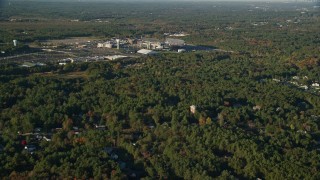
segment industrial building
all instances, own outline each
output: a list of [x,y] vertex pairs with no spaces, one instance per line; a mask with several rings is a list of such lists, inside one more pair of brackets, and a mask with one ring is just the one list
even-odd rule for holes
[[110,40],[103,43],[98,43],[97,46],[99,48],[116,48],[118,49],[122,48],[124,52],[129,53],[134,53],[137,51],[136,50],[140,49],[137,53],[148,55],[155,54],[157,53],[154,51],[161,51],[165,50],[170,51],[176,51],[180,53],[188,51],[188,49],[186,49],[185,41],[181,39],[169,38],[164,39],[166,40],[160,40],[156,38],[122,38],[124,39],[114,37],[110,39]]
[[185,41],[180,39],[168,38],[167,37],[165,43],[170,46],[184,46],[185,45]]
[[155,50],[162,50],[164,47],[164,43],[157,39],[153,38],[143,38],[142,40],[141,38],[140,47],[143,48]]
[[106,43],[99,43],[97,44],[97,48],[112,48],[113,47],[113,43],[109,42],[104,42]]

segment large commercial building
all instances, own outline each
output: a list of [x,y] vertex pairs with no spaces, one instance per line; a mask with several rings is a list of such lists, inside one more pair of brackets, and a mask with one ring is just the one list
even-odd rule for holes
[[180,39],[168,38],[167,37],[165,43],[169,45],[170,46],[184,46],[185,45],[185,41]]

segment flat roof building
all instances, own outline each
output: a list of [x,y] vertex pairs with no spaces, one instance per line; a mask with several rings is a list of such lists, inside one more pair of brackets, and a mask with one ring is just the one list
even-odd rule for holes
[[171,46],[184,46],[185,45],[185,41],[180,39],[168,38],[167,37],[165,43]]

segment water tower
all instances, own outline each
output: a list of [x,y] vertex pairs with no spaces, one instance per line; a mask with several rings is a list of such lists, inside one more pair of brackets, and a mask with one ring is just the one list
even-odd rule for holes
[[13,45],[16,46],[17,46],[18,41],[17,40],[13,40]]

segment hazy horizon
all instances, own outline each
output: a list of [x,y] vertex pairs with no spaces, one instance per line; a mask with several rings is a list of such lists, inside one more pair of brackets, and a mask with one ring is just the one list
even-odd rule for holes
[[26,2],[30,1],[49,2],[140,2],[177,2],[181,1],[196,2],[233,2],[231,1],[237,2],[241,1],[242,2],[319,2],[319,0],[0,0],[0,2],[7,2],[22,1]]

